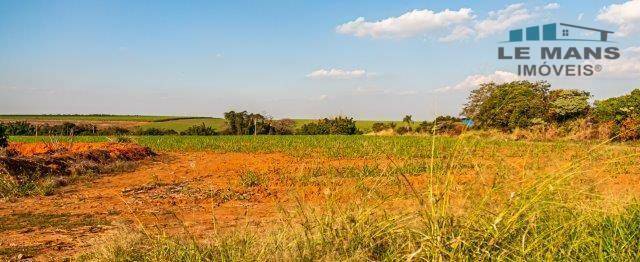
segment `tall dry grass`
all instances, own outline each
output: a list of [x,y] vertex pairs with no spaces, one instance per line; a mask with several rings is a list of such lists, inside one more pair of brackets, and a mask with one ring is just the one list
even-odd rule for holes
[[[96,244],[89,252],[80,256],[78,260],[91,261],[237,261],[322,260],[326,261],[347,260],[355,261],[370,260],[569,260],[633,261],[638,259],[640,252],[640,206],[634,200],[618,208],[607,208],[590,183],[575,183],[594,168],[594,154],[598,154],[605,143],[593,146],[580,156],[551,172],[540,169],[525,170],[517,175],[517,187],[507,183],[508,178],[496,176],[490,188],[465,197],[469,204],[462,213],[453,208],[455,199],[460,197],[454,187],[455,176],[466,171],[464,163],[470,158],[477,157],[478,152],[469,148],[468,139],[458,139],[447,144],[448,151],[444,154],[437,152],[440,147],[438,140],[433,136],[427,152],[422,176],[428,176],[428,185],[416,185],[400,165],[393,168],[378,169],[359,176],[334,171],[330,177],[350,177],[364,185],[351,192],[352,198],[347,202],[329,198],[323,205],[310,205],[301,201],[292,209],[282,209],[282,218],[280,222],[267,228],[239,227],[232,230],[216,230],[206,239],[197,239],[189,234],[179,236],[145,230],[142,226],[136,230],[126,228]],[[379,192],[388,191],[394,185],[402,185],[403,195],[379,197]],[[404,203],[403,208],[390,208],[398,198],[408,198],[410,204]]]

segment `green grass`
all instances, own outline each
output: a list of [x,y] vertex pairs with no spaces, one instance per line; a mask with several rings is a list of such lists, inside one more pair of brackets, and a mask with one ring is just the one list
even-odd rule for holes
[[[356,127],[360,130],[366,132],[368,132],[372,130],[372,128],[373,124],[377,122],[386,123],[395,123],[399,126],[405,124],[401,121],[386,121],[364,120],[356,120]],[[316,122],[318,120],[308,119],[294,119],[295,123],[295,128],[297,129],[308,123]]]
[[[172,129],[179,132],[183,131],[192,126],[197,125],[204,123],[206,126],[210,126],[214,128],[218,131],[224,130],[225,126],[225,120],[220,118],[196,118],[194,119],[180,119],[161,122],[155,122],[144,125],[140,128],[149,128]],[[357,128],[364,132],[368,132],[372,130],[373,123],[380,122],[386,123],[395,122],[400,126],[404,124],[399,121],[381,121],[361,120],[357,120],[356,123]],[[298,129],[305,124],[315,122],[318,120],[308,119],[293,119],[295,123],[294,129]]]
[[[392,136],[388,137],[372,136],[351,136],[329,135],[310,136],[306,135],[294,135],[290,136],[143,136],[131,136],[132,141],[159,151],[192,151],[245,152],[250,153],[254,152],[267,153],[277,152],[297,156],[308,156],[318,154],[329,157],[339,158],[346,157],[382,157],[391,156],[405,158],[427,158],[431,156],[430,148],[432,143],[431,137],[425,136]],[[529,154],[542,155],[567,150],[585,152],[598,142],[533,142],[485,139],[471,137],[459,139],[454,137],[436,136],[435,155],[442,155],[453,154],[457,143],[463,143],[468,150],[482,150],[493,151],[493,155],[499,151],[507,151],[507,156],[521,156]],[[39,141],[50,142],[107,142],[114,139],[102,136],[52,137],[12,136],[9,141],[20,142],[35,142]],[[635,152],[636,147],[621,147],[618,151],[629,152]],[[610,151],[610,146],[606,146],[595,153],[602,153]]]
[[191,119],[180,119],[158,122],[154,122],[146,124],[139,128],[145,129],[152,128],[167,129],[171,129],[180,132],[185,130],[194,125],[199,125],[203,123],[207,126],[212,126],[215,130],[220,131],[224,129],[225,124],[225,120],[220,118],[195,118]]
[[110,223],[109,222],[97,219],[90,215],[58,214],[23,213],[14,213],[3,216],[0,216],[0,232],[32,228],[37,227],[41,228],[62,229],[68,230],[80,227],[88,226],[107,225]]
[[[185,117],[163,116],[149,116],[127,115],[0,115],[0,121],[45,121],[49,120],[54,121],[121,121],[150,122],[139,127],[144,129],[149,128],[172,129],[179,132],[183,131],[194,125],[198,125],[203,123],[208,126],[214,127],[218,131],[225,129],[225,122],[223,118],[201,117]],[[399,126],[404,124],[400,121],[385,121],[363,120],[356,120],[356,124],[357,128],[365,132],[371,131],[373,124],[377,122],[387,123],[394,122]],[[318,121],[314,119],[294,119],[295,123],[295,129],[299,128],[304,124]]]
[[182,117],[162,116],[151,116],[129,115],[0,115],[0,121],[21,121],[36,120],[45,121],[49,120],[64,121],[125,121],[146,122],[161,121],[171,119],[180,118]]

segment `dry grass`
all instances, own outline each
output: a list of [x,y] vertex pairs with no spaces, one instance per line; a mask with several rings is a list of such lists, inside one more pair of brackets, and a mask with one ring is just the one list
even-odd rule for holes
[[[632,197],[609,198],[601,185],[613,176],[636,174],[638,150],[630,147],[613,147],[603,144],[529,143],[505,142],[469,137],[456,138],[413,138],[337,137],[321,137],[326,144],[297,144],[310,142],[304,138],[269,141],[253,138],[233,138],[241,144],[210,143],[205,145],[241,151],[256,149],[256,144],[242,144],[245,139],[264,145],[260,150],[283,150],[297,156],[302,152],[314,152],[336,159],[364,155],[381,164],[338,168],[319,166],[288,175],[268,176],[266,183],[262,174],[247,170],[237,183],[246,187],[266,187],[273,182],[286,183],[293,193],[295,188],[317,187],[324,195],[321,202],[296,198],[295,205],[280,204],[279,222],[263,227],[251,226],[247,217],[247,225],[220,229],[212,213],[214,231],[209,237],[197,238],[185,224],[183,234],[172,234],[140,224],[134,231],[127,227],[95,244],[96,248],[78,258],[93,261],[187,261],[342,260],[594,260],[623,261],[636,260],[640,252],[640,207]],[[362,139],[352,145],[343,142],[357,139]]]

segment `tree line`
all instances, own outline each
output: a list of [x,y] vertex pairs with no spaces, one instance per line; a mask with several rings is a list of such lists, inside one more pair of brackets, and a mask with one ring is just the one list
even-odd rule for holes
[[6,136],[10,135],[19,136],[89,136],[93,135],[108,136],[131,135],[151,136],[172,135],[195,135],[202,136],[225,135],[291,135],[295,134],[306,135],[335,134],[347,135],[362,134],[356,127],[354,118],[342,117],[326,118],[310,123],[305,124],[296,129],[294,120],[288,119],[275,120],[255,113],[229,111],[224,114],[225,128],[219,132],[213,127],[207,126],[203,123],[192,126],[181,132],[172,129],[150,128],[143,128],[131,130],[122,127],[112,126],[100,128],[92,124],[77,124],[69,122],[55,125],[48,124],[38,125],[23,121],[0,123],[0,143],[6,140]]
[[[640,139],[640,90],[636,89],[625,95],[597,101],[590,103],[591,93],[574,89],[551,89],[548,82],[516,81],[502,84],[490,83],[482,84],[476,89],[471,91],[459,117],[447,116],[440,116],[431,121],[414,122],[411,115],[405,116],[400,123],[390,122],[378,122],[373,124],[372,132],[381,132],[390,130],[397,134],[418,133],[431,133],[457,135],[468,129],[486,130],[491,129],[506,132],[515,132],[519,130],[532,130],[538,132],[574,134],[580,133],[585,138],[604,138],[622,140],[633,140]],[[192,126],[181,132],[170,129],[151,128],[131,130],[115,126],[100,128],[91,124],[64,123],[57,125],[34,125],[25,121],[6,123],[0,123],[0,145],[6,144],[6,135],[59,135],[63,136],[84,135],[198,135],[206,136],[219,135],[347,135],[362,134],[353,118],[341,116],[321,119],[296,127],[296,121],[289,119],[275,120],[260,114],[243,111],[230,111],[224,113],[225,127],[219,131],[203,123]]]
[[636,89],[625,95],[596,101],[591,105],[589,101],[591,94],[585,91],[573,89],[558,89],[550,90],[550,84],[544,81],[535,82],[525,81],[516,81],[508,83],[500,84],[491,83],[483,84],[471,92],[463,109],[461,115],[474,121],[474,129],[497,129],[509,132],[516,130],[543,130],[571,134],[583,133],[584,138],[606,138],[618,140],[635,140],[640,138],[640,90]]

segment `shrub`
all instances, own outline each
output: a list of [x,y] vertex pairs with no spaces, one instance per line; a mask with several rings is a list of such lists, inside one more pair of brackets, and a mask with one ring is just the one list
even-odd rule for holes
[[605,122],[608,121],[615,121],[616,123],[620,123],[630,117],[636,118],[640,117],[640,89],[635,89],[630,94],[594,102],[593,116],[599,121]]
[[[69,135],[92,135],[96,134],[97,129],[95,125],[91,125],[87,124],[78,125],[68,122],[58,125],[48,125],[48,124],[38,127],[38,133],[46,135],[60,135],[64,136]],[[35,134],[35,127],[34,132]]]
[[293,134],[294,131],[295,121],[290,119],[280,119],[282,120],[278,120],[270,121],[269,123],[272,129],[272,133],[269,134],[285,135],[288,135]]
[[6,127],[2,124],[0,124],[0,148],[3,148],[8,146],[8,140],[6,136]]
[[462,119],[451,116],[438,116],[433,122],[425,121],[421,122],[416,129],[416,132],[421,133],[431,133],[435,131],[436,134],[458,135],[462,133],[466,126],[462,121]]
[[395,132],[400,135],[403,135],[412,131],[412,128],[408,126],[400,126],[395,129]]
[[208,127],[203,123],[200,125],[195,125],[190,127],[184,131],[183,131],[179,134],[184,135],[189,135],[206,136],[210,136],[217,135],[217,133],[213,127]]
[[245,174],[240,176],[240,184],[245,187],[250,188],[248,187],[253,187],[260,186],[264,181],[263,177],[255,172],[253,171],[247,171]]
[[379,132],[387,129],[387,127],[385,123],[377,122],[372,125],[372,131],[375,132]]
[[5,131],[7,135],[26,136],[34,135],[36,132],[36,127],[32,125],[25,121],[20,121],[16,122],[13,122],[6,124],[6,131]]
[[137,135],[150,136],[173,135],[177,135],[179,133],[174,130],[170,129],[149,128],[147,128],[147,129],[143,129],[136,132]]
[[626,141],[635,140],[640,138],[640,120],[639,120],[635,118],[628,118],[624,120],[623,120],[620,126],[619,131],[618,138],[622,141]]
[[114,126],[109,126],[109,127],[99,130],[98,130],[97,134],[100,135],[126,135],[131,133],[131,131],[125,128]]
[[375,132],[379,132],[390,129],[395,129],[396,125],[396,123],[394,122],[386,123],[378,122],[377,122],[372,125],[372,131]]
[[308,135],[326,135],[330,134],[328,126],[320,123],[307,123],[302,126],[298,131],[299,134]]
[[344,117],[338,117],[331,119],[325,118],[320,120],[315,123],[309,123],[302,126],[299,131],[298,134],[315,135],[329,134],[336,135],[349,135],[360,134],[360,132],[357,128],[355,122],[352,118]]
[[416,129],[416,132],[421,133],[428,133],[432,132],[433,128],[433,122],[427,121],[421,121]]

